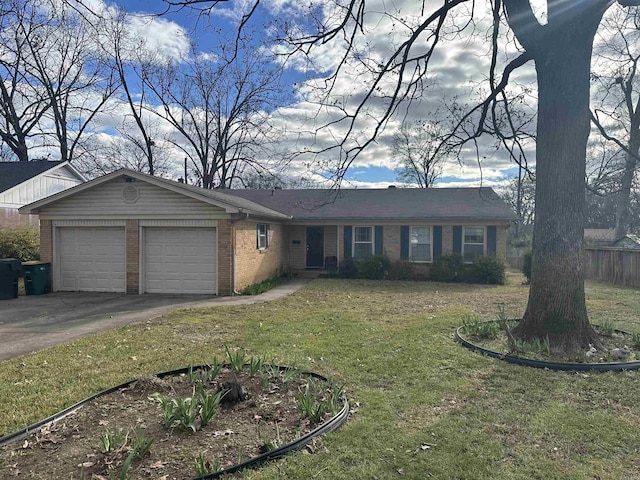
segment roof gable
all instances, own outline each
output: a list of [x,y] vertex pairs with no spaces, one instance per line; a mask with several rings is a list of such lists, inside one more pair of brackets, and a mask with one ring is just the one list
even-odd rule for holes
[[201,188],[125,169],[121,169],[115,172],[103,176],[25,206],[19,209],[20,213],[38,213],[39,209],[47,207],[79,194],[84,194],[104,184],[120,178],[124,178],[147,183],[224,209],[226,213],[232,214],[237,213],[280,219],[288,219],[288,216],[248,200],[229,195],[221,191],[214,191]]
[[44,173],[54,169],[67,167],[82,181],[86,180],[80,173],[67,162],[63,161],[30,161],[28,162],[0,162],[0,192],[4,192],[25,182]]

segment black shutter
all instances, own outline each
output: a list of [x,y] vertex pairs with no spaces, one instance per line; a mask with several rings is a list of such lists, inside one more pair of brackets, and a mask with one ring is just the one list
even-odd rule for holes
[[456,253],[462,253],[462,226],[454,226],[453,229],[453,252]]
[[400,226],[400,258],[403,260],[409,260],[409,236],[410,226]]
[[440,257],[442,254],[442,226],[433,226],[433,255],[434,259]]
[[352,247],[352,226],[344,226],[344,258],[353,258]]
[[383,226],[375,226],[375,247],[374,245],[375,252],[373,252],[377,255],[382,255],[384,251],[383,244]]

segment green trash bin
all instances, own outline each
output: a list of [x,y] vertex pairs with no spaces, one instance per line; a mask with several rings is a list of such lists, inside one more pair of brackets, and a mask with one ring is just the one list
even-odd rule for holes
[[0,259],[0,300],[16,298],[18,297],[18,282],[21,272],[21,262],[17,259]]
[[49,293],[51,291],[50,274],[50,263],[34,261],[29,262],[25,262],[22,264],[26,295],[37,295]]

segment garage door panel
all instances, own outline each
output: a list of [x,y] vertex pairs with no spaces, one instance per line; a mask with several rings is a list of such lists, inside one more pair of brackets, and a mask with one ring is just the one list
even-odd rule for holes
[[92,291],[125,292],[126,269],[125,264],[125,233],[124,228],[111,227],[107,228],[88,228],[62,227],[59,233],[59,290],[74,291]]
[[216,232],[214,228],[145,228],[144,253],[145,291],[151,293],[172,293],[215,294],[217,290],[216,247]]

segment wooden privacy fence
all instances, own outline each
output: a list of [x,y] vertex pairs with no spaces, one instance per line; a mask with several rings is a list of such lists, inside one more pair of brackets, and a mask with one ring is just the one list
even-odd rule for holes
[[598,248],[585,248],[585,272],[586,278],[605,281],[614,284],[633,287],[640,288],[640,250],[632,250],[616,248],[598,247]]

